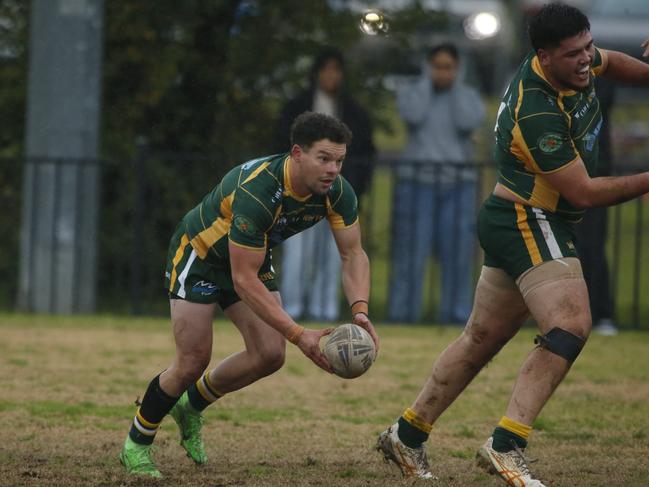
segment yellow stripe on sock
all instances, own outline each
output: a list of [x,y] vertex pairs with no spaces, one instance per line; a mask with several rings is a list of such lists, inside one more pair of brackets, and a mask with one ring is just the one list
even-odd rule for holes
[[415,411],[409,408],[404,411],[402,417],[409,423],[416,428],[428,434],[429,434],[432,429],[432,424],[424,421]]
[[136,413],[137,418],[144,427],[151,429],[157,429],[161,422],[155,423],[148,421],[142,416],[139,407]]
[[219,391],[214,387],[209,378],[211,371],[209,371],[204,374],[205,384],[212,394],[218,398],[222,397],[224,394]]
[[203,398],[210,403],[214,402],[215,398],[215,397],[206,387],[203,382],[203,377],[199,378],[195,385],[198,391]]
[[497,425],[527,440],[532,431],[532,426],[525,425],[509,418],[505,416],[503,416]]

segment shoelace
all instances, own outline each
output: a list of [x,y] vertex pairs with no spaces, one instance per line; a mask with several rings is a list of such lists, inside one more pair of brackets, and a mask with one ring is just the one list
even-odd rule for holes
[[152,464],[153,462],[152,458],[151,457],[151,453],[152,447],[148,447],[150,448],[144,448],[138,449],[136,450],[136,454],[137,460],[139,465],[146,464]]
[[417,448],[411,448],[404,445],[407,450],[410,454],[411,457],[414,457],[414,462],[418,470],[425,472],[429,471],[429,466],[424,448],[423,447]]
[[518,468],[522,471],[525,476],[531,476],[529,468],[527,463],[535,463],[538,459],[531,458],[525,456],[524,450],[519,447],[512,440],[512,445],[516,454],[514,460]]
[[420,470],[428,472],[427,471],[429,470],[429,466],[426,454],[423,448],[423,447],[416,450],[417,463]]

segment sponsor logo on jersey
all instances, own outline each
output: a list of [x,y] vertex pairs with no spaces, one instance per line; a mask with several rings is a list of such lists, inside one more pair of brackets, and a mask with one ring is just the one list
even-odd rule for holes
[[255,159],[249,161],[245,163],[241,166],[243,170],[248,170],[263,161],[268,160],[268,157],[263,157]]
[[560,134],[554,133],[546,133],[539,138],[538,142],[538,146],[540,150],[546,153],[551,153],[555,152],[561,148],[563,144],[563,138]]
[[271,203],[275,203],[280,200],[282,196],[284,191],[283,187],[280,186],[271,199]]
[[192,288],[192,292],[199,293],[204,296],[208,296],[214,294],[218,289],[216,285],[212,283],[207,281],[201,280],[196,283]]
[[583,143],[585,150],[589,151],[589,152],[593,150],[596,141],[602,126],[603,120],[601,117],[599,121],[595,127],[593,131],[587,134],[583,138]]
[[590,100],[589,101],[589,102],[574,114],[574,118],[577,119],[578,119],[584,116],[587,112],[591,105]]
[[274,278],[274,276],[273,272],[268,272],[260,274],[259,273],[259,277],[260,281],[264,282],[275,279]]

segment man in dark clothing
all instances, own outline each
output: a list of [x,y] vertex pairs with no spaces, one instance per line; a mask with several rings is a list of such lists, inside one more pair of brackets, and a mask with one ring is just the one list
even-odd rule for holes
[[[311,84],[308,89],[286,103],[279,118],[277,138],[278,144],[276,152],[286,151],[288,147],[291,122],[300,114],[306,111],[313,111],[333,116],[343,121],[354,134],[352,143],[348,148],[342,175],[351,185],[360,199],[370,185],[375,150],[372,138],[372,127],[366,111],[355,102],[344,89],[344,57],[338,49],[328,48],[320,52],[314,61],[311,71]],[[320,321],[335,321],[338,317],[339,299],[340,261],[337,257],[337,248],[327,225],[317,225],[307,231],[293,237],[283,245],[281,290],[286,311],[294,318],[303,317]],[[298,287],[295,282],[309,284]]]

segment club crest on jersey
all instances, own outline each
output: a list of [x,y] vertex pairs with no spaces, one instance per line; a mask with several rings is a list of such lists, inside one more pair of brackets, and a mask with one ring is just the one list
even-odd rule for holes
[[552,133],[547,133],[539,138],[538,142],[538,146],[540,150],[546,153],[551,153],[555,152],[561,148],[563,144],[563,138],[560,134]]
[[244,216],[238,214],[233,221],[233,225],[241,232],[246,235],[252,236],[256,234],[256,229],[254,223],[250,220]]

